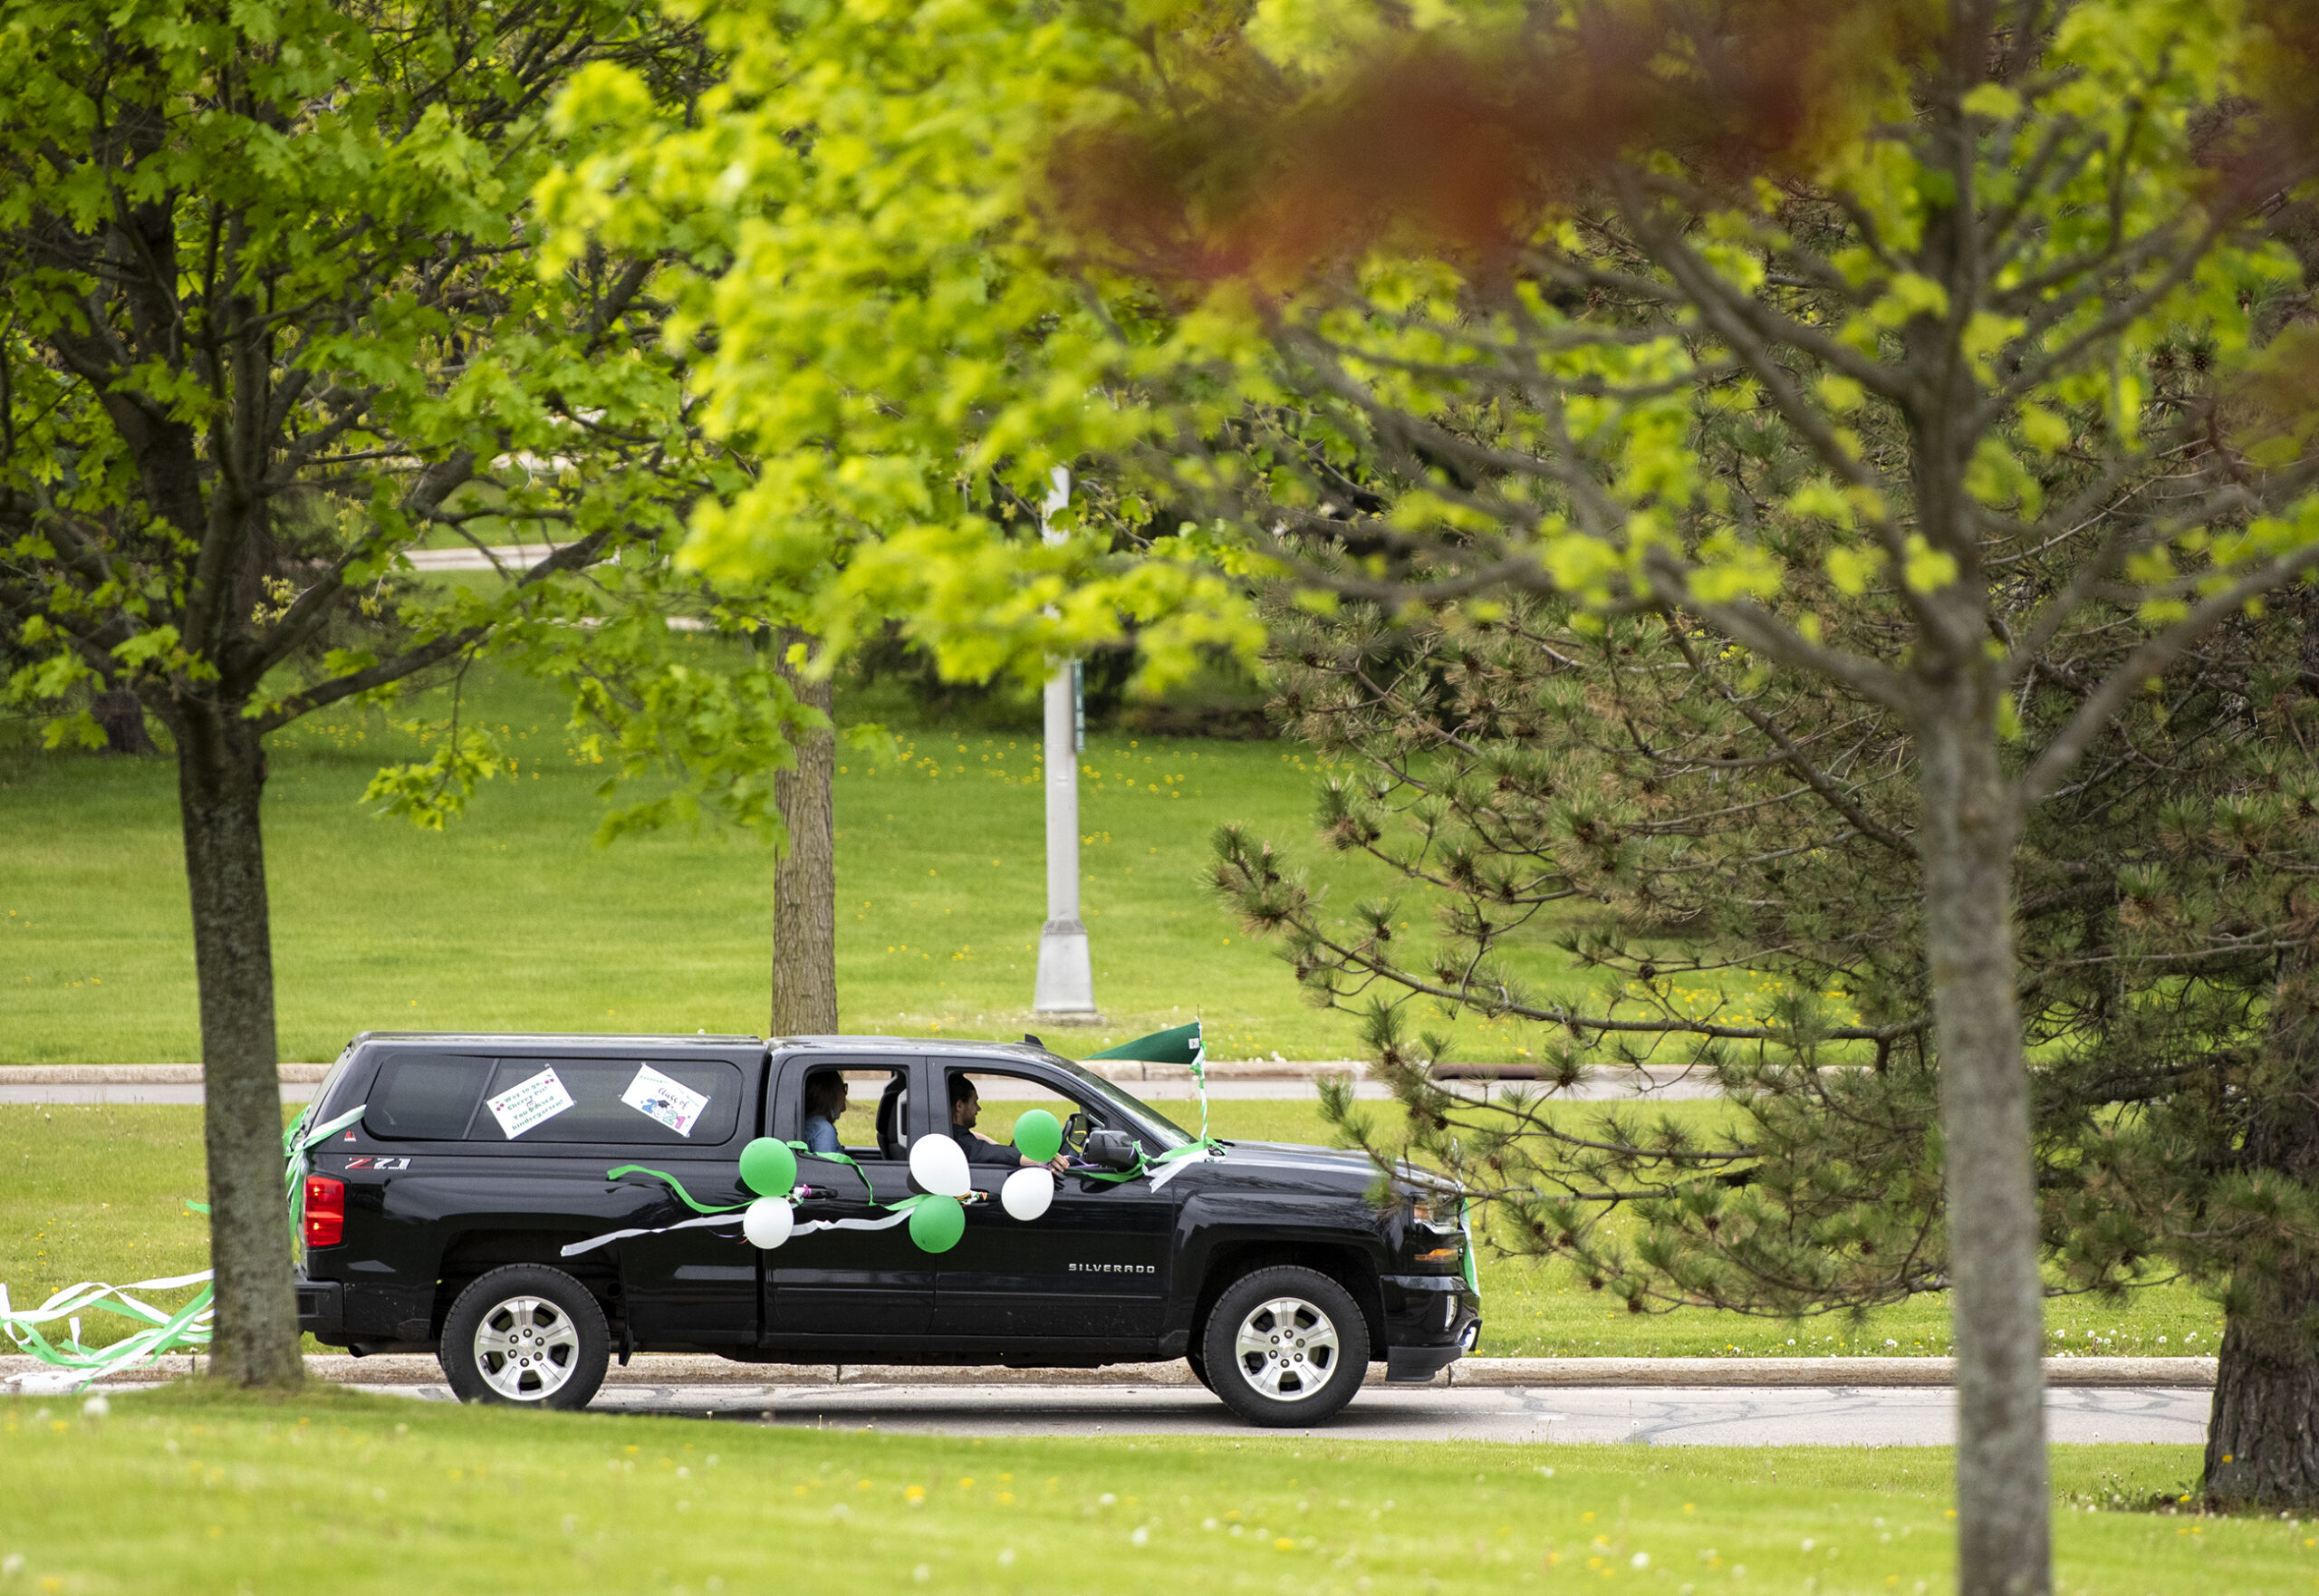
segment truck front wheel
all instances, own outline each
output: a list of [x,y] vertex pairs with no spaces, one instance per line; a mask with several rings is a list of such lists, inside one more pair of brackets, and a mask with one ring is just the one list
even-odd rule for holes
[[1326,1421],[1351,1400],[1364,1379],[1370,1351],[1367,1322],[1348,1292],[1317,1270],[1279,1265],[1256,1271],[1233,1283],[1218,1296],[1203,1329],[1200,1348],[1206,1384],[1233,1410],[1250,1422],[1264,1427],[1312,1426]]
[[603,1312],[591,1293],[573,1276],[542,1264],[514,1264],[492,1270],[470,1284],[455,1302],[445,1322],[438,1359],[452,1389],[463,1401],[570,1409],[584,1409],[601,1386],[609,1363],[610,1338]]

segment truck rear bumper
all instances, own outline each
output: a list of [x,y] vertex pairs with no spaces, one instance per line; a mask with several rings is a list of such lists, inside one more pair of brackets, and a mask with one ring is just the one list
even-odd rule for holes
[[319,1335],[334,1335],[342,1331],[344,1325],[343,1290],[341,1283],[330,1281],[311,1281],[301,1279],[295,1283],[296,1305],[301,1332]]

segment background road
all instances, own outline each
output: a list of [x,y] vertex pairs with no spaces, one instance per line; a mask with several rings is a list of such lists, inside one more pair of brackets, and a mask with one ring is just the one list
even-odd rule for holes
[[[1327,1428],[1272,1433],[1400,1441],[1640,1442],[1659,1445],[1951,1445],[1955,1438],[1952,1391],[1939,1388],[1746,1387],[1698,1389],[1554,1387],[1475,1388],[1371,1386]],[[1187,1387],[718,1385],[608,1386],[596,1398],[594,1409],[817,1428],[977,1436],[1256,1435],[1205,1390]],[[2211,1393],[2194,1388],[2055,1389],[2046,1398],[2051,1440],[2203,1444]],[[436,1401],[453,1399],[445,1385],[400,1385],[370,1388]]]

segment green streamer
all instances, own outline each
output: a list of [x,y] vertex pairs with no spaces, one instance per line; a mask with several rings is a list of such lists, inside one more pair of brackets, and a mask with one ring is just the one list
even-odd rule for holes
[[[17,1347],[42,1361],[82,1378],[72,1383],[83,1386],[104,1375],[136,1367],[170,1351],[206,1348],[212,1339],[214,1284],[209,1270],[191,1274],[138,1282],[124,1287],[85,1282],[60,1290],[36,1309],[24,1312],[11,1311],[5,1287],[0,1285],[0,1328]],[[102,1349],[88,1346],[79,1332],[79,1315],[92,1311],[130,1319],[148,1327]],[[129,1293],[136,1291],[174,1289],[198,1283],[201,1290],[174,1312],[159,1309]],[[69,1333],[53,1341],[37,1327],[65,1320]]]
[[[39,1360],[79,1378],[80,1385],[140,1366],[168,1352],[207,1348],[214,1332],[214,1272],[207,1270],[185,1275],[136,1282],[123,1287],[87,1281],[62,1289],[34,1311],[17,1312],[11,1307],[5,1285],[0,1285],[0,1329],[14,1345]],[[310,1130],[311,1104],[284,1134],[284,1183],[293,1236],[303,1233],[304,1180],[312,1149],[363,1117],[361,1105]],[[101,1312],[128,1319],[145,1328],[101,1348],[89,1346],[81,1334],[78,1322],[84,1312]],[[140,1291],[175,1289],[198,1284],[200,1290],[175,1311],[159,1309],[130,1293]],[[67,1334],[54,1340],[40,1327],[65,1322]],[[211,1205],[185,1198],[188,1211],[210,1215]]]
[[304,1178],[309,1168],[308,1152],[327,1139],[362,1119],[368,1104],[360,1105],[310,1131],[306,1128],[313,1110],[311,1103],[284,1133],[285,1197],[288,1205],[293,1242],[303,1252]]
[[714,1215],[734,1212],[747,1207],[747,1202],[720,1206],[705,1205],[692,1197],[681,1182],[672,1174],[639,1165],[630,1164],[613,1168],[607,1171],[607,1180],[616,1180],[629,1174],[642,1174],[653,1177],[666,1184],[680,1200],[698,1214]]
[[[701,1215],[715,1215],[735,1212],[749,1207],[749,1201],[726,1206],[705,1205],[694,1197],[674,1174],[631,1163],[613,1168],[607,1171],[607,1179],[616,1180],[629,1174],[644,1174],[664,1182],[684,1204]],[[862,1180],[871,1206],[893,1212],[906,1212],[921,1199],[914,1196],[894,1204],[878,1203],[869,1172],[857,1161],[843,1152],[823,1153],[813,1151],[801,1141],[785,1143],[802,1157],[850,1166]]]

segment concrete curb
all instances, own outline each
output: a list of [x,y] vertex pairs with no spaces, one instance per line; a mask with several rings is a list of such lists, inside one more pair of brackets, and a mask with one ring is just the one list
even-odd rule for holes
[[[126,1086],[181,1085],[202,1086],[205,1072],[199,1063],[159,1063],[155,1064],[68,1065],[0,1065],[0,1085],[35,1086],[57,1085],[74,1086],[121,1085]],[[317,1085],[325,1078],[332,1065],[324,1063],[293,1063],[279,1065],[279,1080],[283,1084]]]
[[[1469,1358],[1430,1382],[1442,1387],[1637,1389],[1822,1388],[1947,1388],[1954,1383],[1953,1358],[1591,1359]],[[630,1387],[742,1386],[758,1387],[852,1386],[1183,1387],[1195,1382],[1183,1361],[1117,1364],[1097,1369],[920,1366],[806,1365],[738,1362],[706,1355],[644,1354],[610,1370],[606,1384]],[[2045,1380],[2050,1388],[2209,1389],[2216,1376],[2211,1358],[2120,1358],[2046,1359]],[[441,1384],[441,1370],[430,1356],[394,1354],[362,1357],[310,1354],[307,1370],[313,1378],[352,1386]],[[0,1384],[47,1367],[29,1356],[0,1357]],[[194,1360],[173,1356],[149,1370],[174,1377],[195,1372]],[[1369,1381],[1381,1382],[1382,1365],[1371,1367]]]

